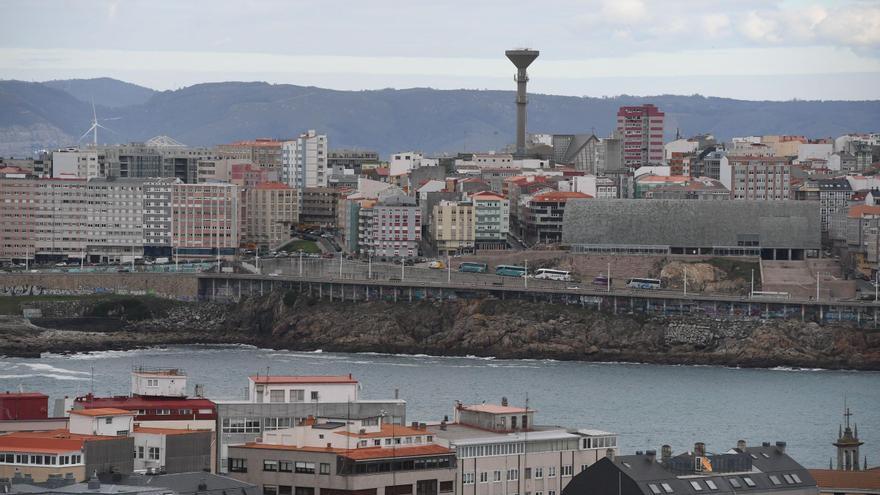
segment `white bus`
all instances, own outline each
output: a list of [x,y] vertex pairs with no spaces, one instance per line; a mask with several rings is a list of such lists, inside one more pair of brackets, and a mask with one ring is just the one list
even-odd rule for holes
[[661,289],[661,282],[659,279],[637,278],[632,278],[627,280],[626,285],[628,288],[643,289]]
[[536,279],[542,279],[564,281],[571,281],[570,272],[561,270],[553,269],[547,269],[543,268],[536,271],[534,277]]

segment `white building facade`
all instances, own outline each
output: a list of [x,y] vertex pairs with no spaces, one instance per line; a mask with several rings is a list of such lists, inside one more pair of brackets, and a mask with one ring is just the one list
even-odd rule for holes
[[327,167],[327,159],[329,147],[327,136],[323,134],[317,134],[315,130],[310,130],[305,133],[301,134],[297,139],[283,142],[281,149],[282,154],[281,181],[292,187],[300,190],[307,187],[326,187],[330,172]]

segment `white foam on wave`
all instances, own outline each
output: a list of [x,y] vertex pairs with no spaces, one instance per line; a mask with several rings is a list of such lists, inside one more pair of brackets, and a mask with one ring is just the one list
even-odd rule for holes
[[91,374],[89,372],[72,370],[57,367],[43,363],[37,363],[21,362],[16,365],[26,367],[36,372],[52,373],[59,374],[87,375]]
[[89,378],[77,376],[54,374],[7,374],[5,375],[0,375],[0,379],[10,380],[11,379],[34,378],[48,378],[65,381],[87,381]]

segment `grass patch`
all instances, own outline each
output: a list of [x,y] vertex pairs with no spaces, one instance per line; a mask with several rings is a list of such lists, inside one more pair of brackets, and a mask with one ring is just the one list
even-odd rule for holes
[[302,251],[308,254],[318,254],[322,252],[316,242],[305,240],[293,240],[279,249],[280,251],[295,252]]
[[751,280],[752,270],[754,270],[755,284],[756,289],[761,287],[761,272],[759,262],[755,261],[747,261],[725,258],[711,258],[705,261],[705,262],[721,270],[726,273],[728,279],[733,280],[738,278],[748,282]]

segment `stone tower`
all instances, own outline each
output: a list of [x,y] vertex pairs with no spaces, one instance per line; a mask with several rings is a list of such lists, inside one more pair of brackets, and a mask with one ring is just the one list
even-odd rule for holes
[[844,413],[845,421],[845,428],[839,425],[839,439],[833,444],[837,449],[837,470],[852,471],[860,471],[859,460],[859,450],[863,442],[859,441],[857,424],[854,430],[850,425],[850,418],[852,414],[847,406]]

